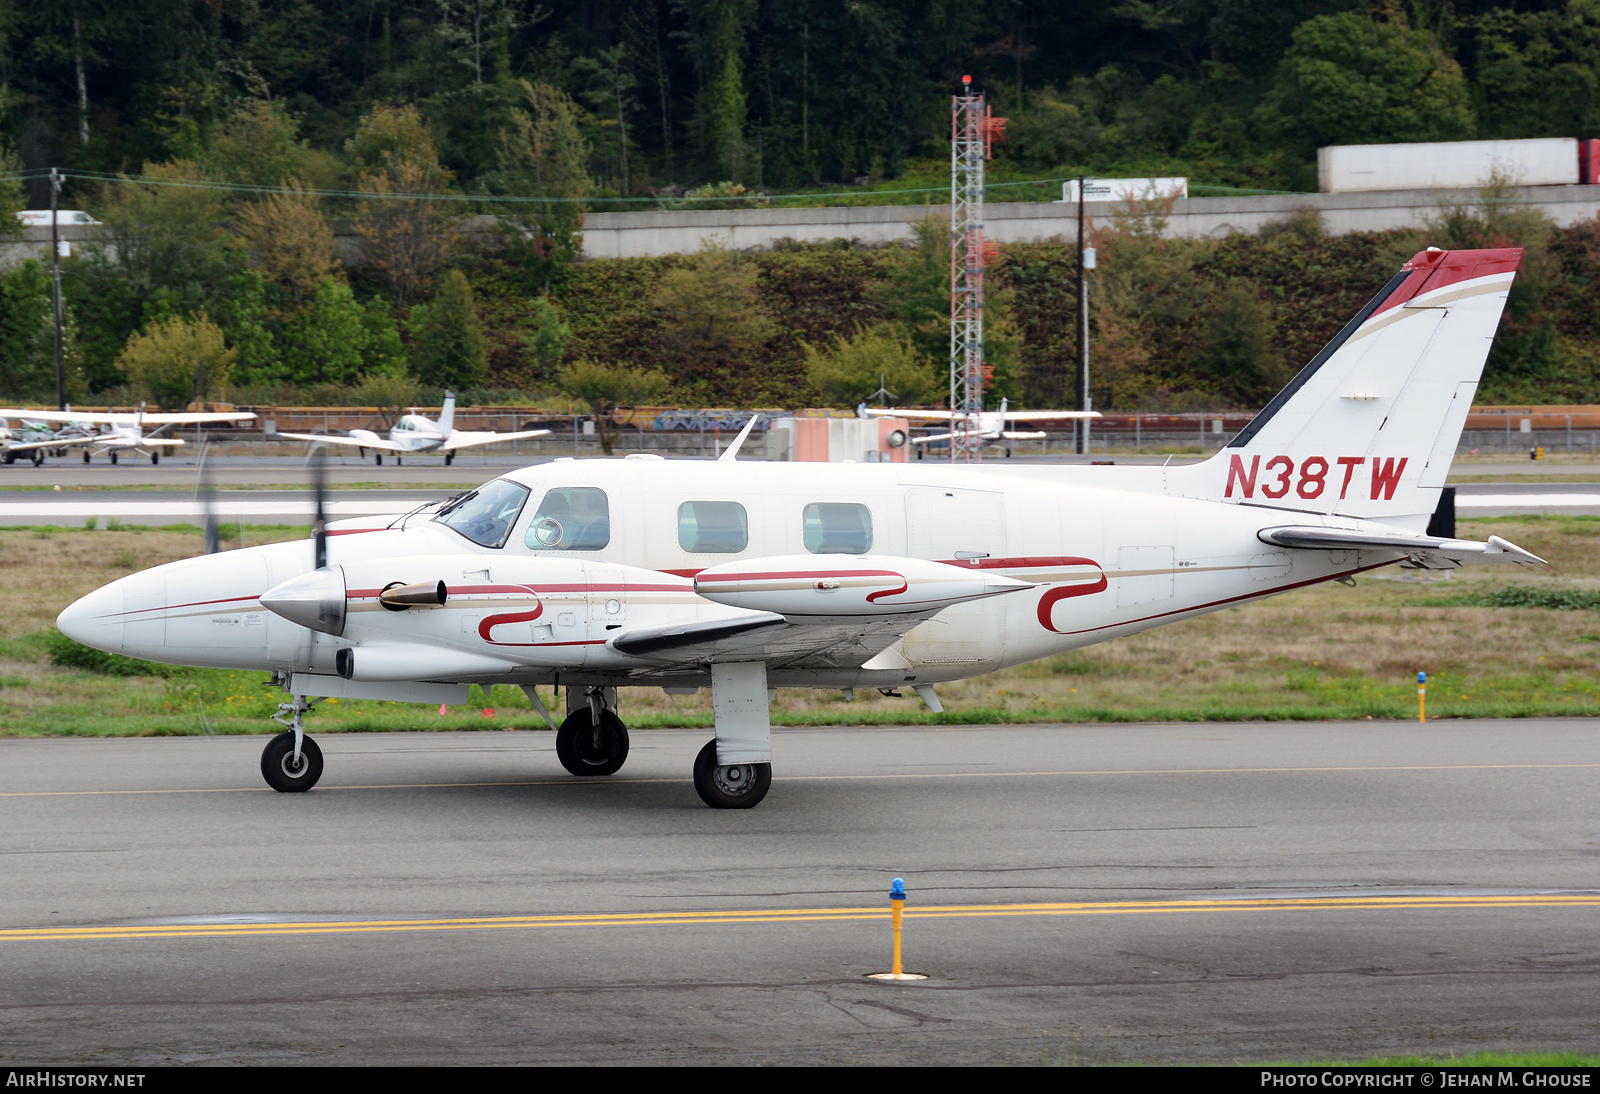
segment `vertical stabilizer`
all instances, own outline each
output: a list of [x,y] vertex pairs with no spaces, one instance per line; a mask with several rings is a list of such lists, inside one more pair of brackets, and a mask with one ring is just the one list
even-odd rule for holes
[[438,423],[441,432],[447,435],[453,430],[456,399],[454,392],[447,391],[445,394],[441,413]]
[[1431,248],[1417,255],[1343,328],[1220,454],[1200,464],[1168,470],[1169,493],[1307,513],[1392,520],[1420,531],[1435,509],[1523,250],[1518,248],[1446,251]]

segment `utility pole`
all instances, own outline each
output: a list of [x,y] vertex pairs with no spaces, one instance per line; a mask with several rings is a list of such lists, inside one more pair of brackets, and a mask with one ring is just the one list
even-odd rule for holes
[[54,341],[58,410],[66,410],[66,395],[63,344],[63,315],[61,293],[60,265],[59,210],[60,175],[56,167],[50,170],[52,267],[53,289]]
[[[1084,412],[1091,411],[1089,391],[1088,307],[1085,241],[1085,205],[1086,176],[1078,178],[1077,227],[1077,362],[1075,384],[1075,409]],[[1088,418],[1083,418],[1081,427],[1075,431],[1076,452],[1081,455],[1088,451]]]

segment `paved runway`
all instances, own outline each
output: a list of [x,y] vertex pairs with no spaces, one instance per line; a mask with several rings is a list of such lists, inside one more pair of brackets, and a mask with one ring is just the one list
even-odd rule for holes
[[[328,773],[309,795],[276,795],[258,781],[259,738],[0,740],[0,961],[5,1063],[1010,1063],[1251,1060],[1509,1048],[1600,1050],[1600,877],[1600,723],[1557,719],[1520,721],[778,730],[774,790],[755,811],[710,812],[696,800],[686,773],[705,731],[637,731],[629,765],[613,779],[575,780],[559,771],[548,732],[321,736]],[[897,874],[909,883],[906,963],[928,981],[889,985],[864,979],[889,961],[886,887]]]

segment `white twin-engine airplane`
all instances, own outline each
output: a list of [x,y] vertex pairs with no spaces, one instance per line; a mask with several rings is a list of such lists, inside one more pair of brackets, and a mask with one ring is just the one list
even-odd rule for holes
[[[999,410],[981,412],[971,424],[971,435],[983,441],[1040,439],[1049,435],[1041,431],[1018,431],[1007,428],[1012,422],[1028,422],[1101,418],[1101,413],[1093,411],[1029,411],[1009,410],[1007,400],[1002,399]],[[860,417],[893,417],[912,420],[931,420],[951,422],[951,431],[914,437],[911,443],[917,445],[948,441],[967,434],[956,428],[957,423],[966,424],[968,416],[959,411],[903,409],[873,409],[862,404],[856,409]]]
[[643,453],[612,460],[558,461],[515,471],[427,512],[336,523],[311,539],[187,559],[123,578],[77,601],[57,621],[64,634],[99,649],[183,665],[267,670],[289,696],[275,717],[288,728],[265,747],[261,771],[278,791],[306,790],[319,780],[323,759],[301,722],[313,696],[464,703],[468,683],[521,685],[548,720],[534,685],[567,685],[567,716],[555,736],[558,759],[574,775],[609,775],[624,765],[629,741],[615,701],[619,686],[711,687],[716,732],[693,764],[696,791],[713,808],[750,807],[764,798],[771,780],[770,688],[911,688],[938,711],[934,686],[1390,564],[1442,569],[1473,561],[1543,565],[1542,560],[1497,537],[1475,543],[1426,534],[1522,250],[1429,251],[1407,264],[1222,453],[1200,464],[1173,467],[904,465],[665,461]]
[[[35,466],[42,464],[44,451],[78,446],[83,449],[83,463],[90,462],[91,454],[109,454],[110,463],[118,463],[119,454],[149,455],[152,464],[158,464],[162,448],[170,451],[187,443],[177,437],[161,436],[164,431],[178,425],[212,423],[241,423],[255,420],[254,413],[221,412],[187,413],[147,413],[141,408],[138,412],[106,413],[74,411],[39,411],[0,408],[0,418],[24,418],[31,422],[61,423],[64,428],[44,439],[13,443],[4,451],[4,463],[13,463],[20,453],[31,452]],[[152,433],[144,433],[145,426],[158,426]]]
[[353,429],[344,437],[279,433],[278,437],[330,444],[339,444],[374,450],[375,464],[382,466],[384,451],[394,452],[396,465],[400,465],[403,454],[443,453],[446,466],[453,463],[455,451],[465,448],[548,435],[551,431],[547,429],[508,433],[485,431],[461,431],[453,429],[455,394],[446,391],[440,419],[436,422],[415,413],[402,416],[384,439],[368,429]]

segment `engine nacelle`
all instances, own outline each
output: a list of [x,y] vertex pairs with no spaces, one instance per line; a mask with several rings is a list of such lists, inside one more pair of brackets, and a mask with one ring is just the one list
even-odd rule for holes
[[728,606],[779,613],[787,617],[862,617],[931,612],[952,605],[1030,588],[1032,584],[978,568],[969,569],[940,562],[892,556],[853,556],[804,554],[744,560],[702,570],[695,578],[695,591],[702,597]]
[[410,644],[371,644],[355,648],[342,648],[337,651],[335,664],[338,675],[348,680],[363,681],[398,681],[450,679],[455,677],[503,674],[519,667],[510,661],[469,651],[432,645]]

